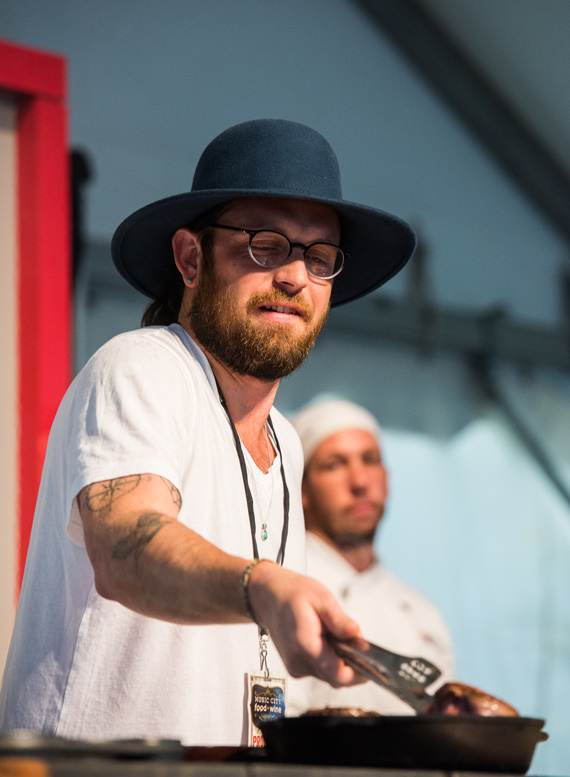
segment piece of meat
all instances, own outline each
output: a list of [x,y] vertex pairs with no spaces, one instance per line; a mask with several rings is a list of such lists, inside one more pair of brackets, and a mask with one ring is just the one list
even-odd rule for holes
[[493,716],[519,716],[518,711],[508,703],[475,687],[457,682],[450,682],[441,686],[434,695],[433,701],[426,710],[424,714],[439,715],[471,715],[488,717]]
[[312,708],[307,710],[301,714],[302,717],[307,716],[327,716],[350,717],[359,717],[380,716],[380,713],[373,711],[367,711],[354,707],[325,707],[321,708]]

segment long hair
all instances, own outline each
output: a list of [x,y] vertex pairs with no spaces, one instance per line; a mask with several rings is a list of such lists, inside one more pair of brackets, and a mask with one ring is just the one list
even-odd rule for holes
[[[178,321],[179,314],[185,289],[184,280],[178,272],[176,278],[171,284],[165,293],[151,301],[143,312],[141,323],[142,327],[157,325],[167,326]],[[190,224],[187,228],[198,235],[202,251],[203,261],[209,261],[213,245],[213,230],[209,228],[211,224],[216,223],[222,215],[230,206],[231,202],[225,202],[201,215]]]

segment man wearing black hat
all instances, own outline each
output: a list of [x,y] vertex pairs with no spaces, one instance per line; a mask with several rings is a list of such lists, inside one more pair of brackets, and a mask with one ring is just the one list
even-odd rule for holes
[[303,125],[279,120],[259,120],[235,126],[211,141],[198,163],[191,191],[144,207],[121,223],[112,242],[113,260],[125,279],[153,300],[145,314],[143,329],[118,336],[101,348],[76,378],[62,402],[50,436],[18,612],[0,698],[0,729],[24,728],[71,737],[161,737],[199,745],[259,744],[259,722],[284,712],[285,674],[317,676],[338,687],[359,681],[322,639],[325,631],[347,638],[359,630],[324,587],[304,576],[304,530],[300,494],[302,451],[292,426],[272,407],[279,380],[301,364],[323,325],[330,305],[345,303],[378,287],[403,267],[414,249],[414,235],[406,224],[386,213],[342,200],[336,157],[323,137]]

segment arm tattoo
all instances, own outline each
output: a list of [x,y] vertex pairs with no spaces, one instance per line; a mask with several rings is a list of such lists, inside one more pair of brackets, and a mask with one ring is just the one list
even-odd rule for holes
[[161,476],[161,479],[164,483],[170,492],[174,504],[179,510],[181,507],[181,496],[177,488],[167,479]]
[[120,560],[126,560],[132,553],[136,562],[148,544],[162,527],[173,521],[159,513],[145,513],[139,517],[136,526],[128,535],[117,542],[113,550],[112,558]]
[[88,509],[93,513],[107,513],[111,508],[115,500],[131,492],[138,487],[141,482],[149,478],[140,474],[119,478],[113,479],[89,486],[85,491],[85,503]]

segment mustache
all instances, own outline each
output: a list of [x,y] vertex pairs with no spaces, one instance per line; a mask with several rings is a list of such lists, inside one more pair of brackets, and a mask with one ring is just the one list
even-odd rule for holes
[[264,305],[273,304],[281,304],[284,306],[294,306],[304,320],[310,321],[314,316],[314,308],[300,293],[293,296],[288,295],[280,289],[276,289],[270,293],[264,292],[257,292],[249,298],[247,305],[247,312],[251,313],[259,307]]

